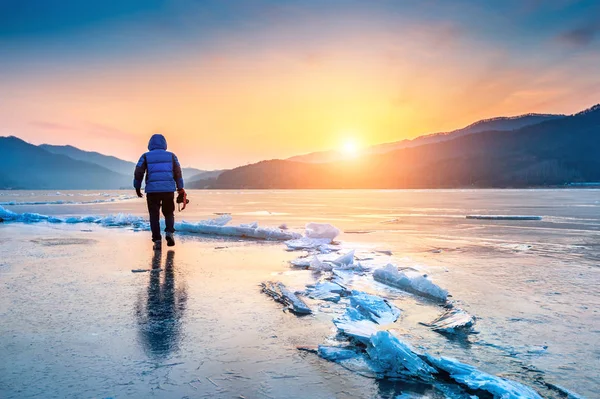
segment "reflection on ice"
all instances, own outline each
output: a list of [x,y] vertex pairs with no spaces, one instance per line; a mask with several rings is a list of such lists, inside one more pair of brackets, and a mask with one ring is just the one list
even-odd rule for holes
[[185,289],[176,287],[174,264],[175,251],[168,251],[165,263],[163,280],[160,279],[163,273],[153,272],[161,270],[161,252],[154,252],[150,267],[150,275],[146,296],[140,298],[136,307],[136,312],[139,328],[140,339],[149,356],[156,358],[164,358],[177,349],[181,338],[183,314],[186,308],[187,296]]

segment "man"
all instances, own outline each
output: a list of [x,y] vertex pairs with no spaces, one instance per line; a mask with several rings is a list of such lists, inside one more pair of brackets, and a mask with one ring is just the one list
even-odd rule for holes
[[149,151],[142,155],[135,168],[133,183],[138,197],[142,198],[141,185],[145,173],[145,189],[149,214],[153,245],[153,250],[161,250],[160,213],[161,207],[165,220],[165,227],[167,246],[174,246],[174,211],[175,207],[174,194],[175,189],[181,195],[185,194],[181,168],[179,162],[175,154],[167,151],[167,143],[165,137],[160,134],[154,134],[150,139],[148,146]]

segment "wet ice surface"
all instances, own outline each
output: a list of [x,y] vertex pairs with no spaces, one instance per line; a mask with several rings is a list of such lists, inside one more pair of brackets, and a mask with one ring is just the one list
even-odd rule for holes
[[[170,261],[165,250],[160,261],[152,259],[147,232],[134,233],[121,228],[109,229],[94,225],[42,225],[0,224],[0,356],[0,397],[150,397],[210,397],[297,397],[300,391],[306,397],[394,397],[400,394],[445,397],[422,383],[370,380],[295,347],[325,344],[335,329],[331,320],[340,316],[336,303],[305,298],[316,314],[299,318],[283,311],[281,306],[260,292],[260,281],[280,280],[293,291],[318,282],[314,272],[292,269],[287,262],[300,254],[286,252],[284,244],[181,236]],[[308,191],[190,192],[191,206],[176,218],[194,222],[214,217],[213,213],[230,212],[236,224],[258,221],[261,226],[286,226],[297,231],[310,221],[331,223],[347,233],[339,237],[346,250],[355,249],[357,258],[390,250],[395,264],[425,273],[439,286],[448,290],[460,308],[477,317],[476,334],[463,337],[448,337],[418,323],[431,322],[445,310],[435,304],[363,277],[352,277],[353,288],[387,298],[402,311],[399,320],[391,326],[393,332],[419,351],[456,359],[480,370],[532,386],[545,396],[560,397],[536,383],[540,378],[592,399],[600,389],[599,266],[600,192],[594,190],[494,191]],[[80,205],[5,206],[17,212],[37,212],[58,217],[125,213],[144,216],[144,201],[127,201]],[[507,215],[541,215],[543,221],[506,221],[466,220],[468,214]],[[152,269],[157,262],[162,272],[132,273],[132,269]],[[13,201],[8,191],[1,200]]]

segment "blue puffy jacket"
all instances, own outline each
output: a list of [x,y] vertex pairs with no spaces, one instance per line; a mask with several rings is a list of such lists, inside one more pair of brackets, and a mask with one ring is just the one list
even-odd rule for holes
[[141,156],[135,168],[133,186],[140,190],[145,173],[145,193],[154,193],[173,192],[184,188],[184,183],[179,162],[175,154],[167,151],[167,143],[165,137],[160,134],[154,134],[150,139],[148,146],[149,151]]

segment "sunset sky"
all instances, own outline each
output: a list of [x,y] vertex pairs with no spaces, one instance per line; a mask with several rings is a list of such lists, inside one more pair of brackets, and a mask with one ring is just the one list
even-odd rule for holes
[[283,158],[314,151],[344,148],[350,142],[359,147],[460,128],[478,119],[527,113],[573,113],[600,102],[600,1],[552,0],[476,1],[236,1],[148,0],[112,1],[51,0],[45,1],[0,1],[0,135],[15,135],[33,143],[66,144],[134,160],[144,151],[150,134],[161,131],[184,165],[207,169],[232,167],[265,159]]

